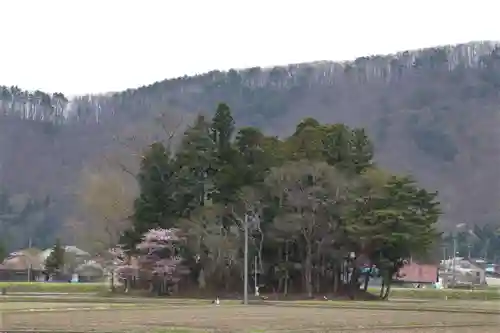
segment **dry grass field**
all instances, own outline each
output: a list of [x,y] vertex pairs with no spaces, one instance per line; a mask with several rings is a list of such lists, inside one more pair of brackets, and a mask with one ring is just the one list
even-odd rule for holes
[[452,302],[404,303],[390,302],[379,303],[345,302],[274,303],[245,306],[230,302],[215,306],[211,304],[187,302],[186,305],[152,304],[136,304],[70,303],[33,303],[11,302],[0,303],[3,330],[25,330],[73,332],[164,332],[307,332],[407,332],[452,332],[456,333],[475,332],[497,333],[500,322],[500,305],[496,302]]

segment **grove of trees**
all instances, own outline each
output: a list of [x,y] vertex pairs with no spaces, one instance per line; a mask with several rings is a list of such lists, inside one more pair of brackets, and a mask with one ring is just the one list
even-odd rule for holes
[[51,236],[54,226],[50,224],[53,217],[51,209],[54,201],[48,196],[40,198],[33,198],[25,193],[12,193],[0,187],[0,248],[4,248],[7,253],[27,247],[31,240],[36,234],[36,240],[37,246],[43,247],[48,246],[54,242]]
[[281,294],[302,293],[310,297],[317,293],[346,293],[353,297],[361,287],[361,281],[368,281],[371,271],[362,267],[376,267],[383,281],[380,297],[386,298],[393,278],[408,259],[429,260],[439,238],[436,226],[440,213],[437,194],[423,189],[410,177],[391,174],[375,165],[373,146],[363,129],[349,127],[342,124],[322,124],[310,117],[301,121],[292,135],[284,139],[264,135],[259,129],[251,127],[236,128],[230,109],[226,104],[219,104],[212,120],[200,115],[185,132],[178,145],[174,147],[170,142],[154,142],[142,153],[140,169],[136,177],[140,192],[134,203],[129,225],[122,234],[119,248],[113,251],[121,261],[118,271],[131,286],[150,289],[162,294],[173,287],[181,291],[192,291],[198,293],[232,293],[242,291],[244,231],[248,226],[249,237],[251,285],[258,285],[263,292]]

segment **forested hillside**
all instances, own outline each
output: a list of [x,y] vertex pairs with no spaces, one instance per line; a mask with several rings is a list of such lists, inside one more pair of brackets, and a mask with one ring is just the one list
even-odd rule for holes
[[[456,223],[483,224],[499,222],[500,184],[497,179],[500,156],[500,50],[492,43],[471,43],[465,45],[451,46],[405,52],[396,55],[359,58],[352,62],[318,62],[266,69],[256,68],[225,72],[214,71],[203,75],[162,81],[143,88],[98,96],[84,96],[69,101],[61,94],[28,93],[16,88],[2,88],[0,99],[0,179],[6,199],[0,214],[2,225],[8,225],[11,234],[9,247],[23,246],[31,236],[38,242],[48,244],[67,221],[92,219],[77,204],[84,177],[104,169],[120,169],[134,151],[160,137],[169,131],[192,121],[197,113],[212,113],[218,102],[226,102],[231,108],[239,126],[252,125],[260,128],[267,134],[290,135],[299,119],[310,117],[326,123],[343,123],[355,127],[364,127],[375,144],[376,162],[395,172],[412,173],[424,187],[438,190],[445,214],[440,222],[442,227],[450,229]],[[24,217],[38,210],[33,207],[40,207],[37,217]],[[127,169],[137,167],[132,160]]]

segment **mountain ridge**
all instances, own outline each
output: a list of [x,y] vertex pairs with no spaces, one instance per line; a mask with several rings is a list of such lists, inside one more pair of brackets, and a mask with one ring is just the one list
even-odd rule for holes
[[[481,56],[491,53],[500,43],[496,41],[472,41],[472,42],[454,45],[441,45],[430,48],[422,48],[381,55],[360,56],[353,60],[334,61],[324,60],[291,64],[280,66],[255,67],[239,69],[231,69],[226,71],[214,70],[190,76],[186,75],[169,79],[158,81],[151,84],[115,92],[107,92],[96,94],[86,94],[73,97],[69,99],[61,93],[48,94],[38,90],[32,91],[22,90],[16,86],[8,87],[0,85],[0,112],[7,114],[10,95],[17,95],[21,97],[20,103],[33,104],[32,99],[41,104],[49,104],[52,108],[60,111],[66,117],[72,119],[78,119],[78,108],[86,106],[92,109],[95,119],[99,120],[99,112],[102,107],[100,103],[103,99],[115,98],[128,93],[145,89],[151,89],[158,85],[180,81],[184,83],[208,76],[214,80],[219,79],[223,76],[230,77],[234,72],[249,73],[256,71],[262,72],[263,75],[256,79],[240,82],[252,88],[263,87],[269,76],[273,75],[273,70],[283,70],[288,69],[289,78],[294,78],[293,72],[302,68],[323,70],[323,76],[329,78],[343,71],[351,70],[353,66],[358,66],[362,63],[370,60],[381,61],[393,60],[404,61],[397,66],[406,69],[416,65],[415,60],[433,50],[435,54],[430,56],[441,57],[446,56],[450,71],[456,64],[466,62],[466,67],[474,67],[479,65]],[[371,67],[375,71],[371,77],[378,77],[390,75],[390,67],[386,68],[387,73],[383,74],[381,68]],[[16,108],[14,104],[9,111],[22,113],[22,108]],[[29,115],[20,113],[21,118]],[[332,83],[327,80],[321,83]],[[369,76],[367,71],[364,75]],[[277,82],[277,87],[281,86]],[[181,89],[190,89],[186,87]]]

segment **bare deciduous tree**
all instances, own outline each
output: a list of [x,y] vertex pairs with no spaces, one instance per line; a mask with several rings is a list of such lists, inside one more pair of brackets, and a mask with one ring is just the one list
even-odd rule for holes
[[335,222],[332,210],[339,209],[347,193],[348,183],[347,179],[334,168],[322,162],[318,163],[306,161],[288,163],[281,167],[273,169],[267,180],[272,193],[279,198],[285,213],[276,217],[274,223],[276,229],[288,234],[292,237],[303,239],[305,249],[303,266],[304,278],[306,285],[306,291],[309,297],[312,297],[313,289],[313,260],[315,253],[319,255],[322,246],[325,229],[332,229]]
[[82,213],[82,219],[78,220],[76,219],[68,220],[67,226],[77,234],[78,241],[88,247],[91,251],[99,253],[106,250],[110,247],[116,245],[122,232],[129,226],[129,219],[132,214],[134,200],[137,194],[137,185],[134,178],[118,170],[108,167],[97,169],[85,169],[82,173],[79,184],[78,196]]

